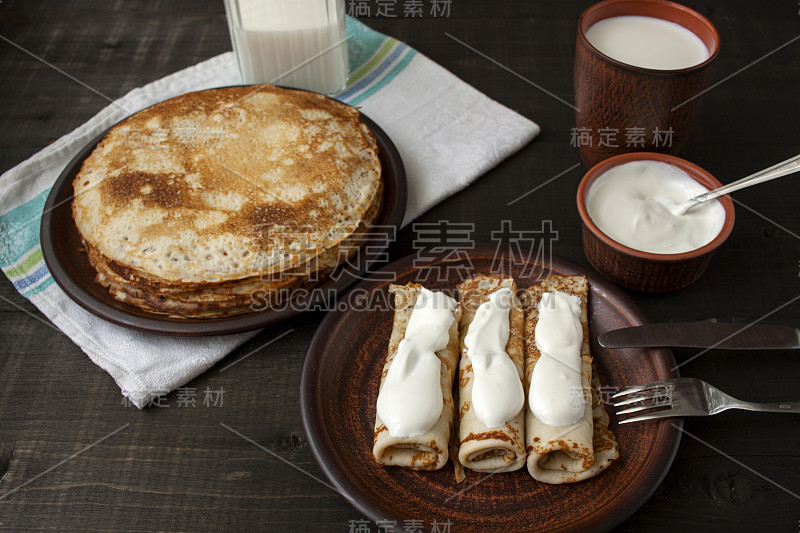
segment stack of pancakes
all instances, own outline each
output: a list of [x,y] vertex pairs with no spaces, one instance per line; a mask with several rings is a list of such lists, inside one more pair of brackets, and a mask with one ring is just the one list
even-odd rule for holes
[[382,193],[381,171],[376,141],[353,108],[317,94],[262,85],[209,90],[186,94],[147,108],[115,126],[85,161],[74,182],[73,216],[98,280],[115,298],[149,312],[187,318],[219,317],[247,312],[284,301],[296,289],[308,289],[325,281],[330,271],[354,254],[380,209]]

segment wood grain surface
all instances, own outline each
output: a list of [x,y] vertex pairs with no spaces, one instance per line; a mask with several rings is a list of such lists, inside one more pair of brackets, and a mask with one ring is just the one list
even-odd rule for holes
[[[379,531],[328,486],[306,443],[299,414],[298,383],[305,350],[323,314],[309,314],[269,328],[165,401],[163,406],[140,410],[124,404],[117,385],[0,275],[0,531]],[[363,18],[368,25],[405,41],[487,95],[541,124],[542,133],[536,140],[463,191],[424,214],[417,222],[474,222],[473,240],[487,243],[506,219],[517,229],[536,230],[548,219],[559,236],[552,251],[586,268],[574,191],[584,171],[571,138],[575,111],[538,88],[570,101],[577,20],[590,1],[487,2],[478,0],[452,0],[449,18],[403,18],[400,0],[397,18]],[[1,0],[0,9],[0,172],[11,168],[86,121],[110,102],[136,87],[231,49],[222,0]],[[800,7],[797,2],[685,1],[718,27],[723,43],[711,83],[724,82],[707,93],[695,125],[680,154],[727,183],[799,153],[800,60]],[[789,415],[729,412],[708,418],[687,420],[675,464],[652,498],[616,531],[797,532],[800,528],[800,418]],[[705,275],[690,288],[663,295],[630,294],[652,321],[717,320],[800,325],[800,178],[787,178],[735,193],[737,221],[729,241],[716,253]],[[796,353],[674,351],[682,374],[709,381],[735,396],[754,401],[798,400],[799,359]],[[397,259],[414,251],[414,229],[401,230],[390,256]],[[785,44],[781,49],[725,81],[728,77]],[[460,41],[500,63],[518,76],[464,46]],[[535,188],[539,189],[511,205],[506,204]]]

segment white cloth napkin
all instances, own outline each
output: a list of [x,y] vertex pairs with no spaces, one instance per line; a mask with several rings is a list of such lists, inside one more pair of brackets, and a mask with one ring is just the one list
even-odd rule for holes
[[[39,230],[43,204],[53,183],[71,158],[95,136],[125,117],[149,105],[191,91],[241,83],[234,55],[231,51],[133,90],[98,113],[92,119],[0,177],[0,266],[21,294],[32,301],[59,329],[69,336],[95,363],[110,374],[133,404],[141,408],[154,398],[186,384],[252,336],[255,332],[218,337],[180,338],[137,332],[105,322],[73,303],[53,281],[41,257]],[[357,106],[387,132],[400,152],[407,170],[408,202],[403,225],[465,186],[533,139],[539,133],[539,126],[487,97],[407,45],[372,30],[352,18],[348,22],[351,81],[338,100]]]

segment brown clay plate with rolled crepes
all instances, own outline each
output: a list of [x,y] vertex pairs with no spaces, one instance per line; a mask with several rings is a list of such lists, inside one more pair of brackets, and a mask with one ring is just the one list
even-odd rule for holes
[[376,398],[392,326],[393,313],[388,286],[413,282],[456,296],[456,284],[474,274],[512,274],[521,290],[551,275],[585,275],[590,282],[589,317],[592,353],[598,364],[606,392],[675,376],[675,360],[670,351],[662,349],[605,350],[595,341],[604,331],[646,323],[645,317],[621,291],[602,278],[556,256],[541,254],[528,260],[497,252],[497,245],[480,245],[456,257],[440,257],[421,265],[410,255],[375,272],[372,279],[359,283],[321,323],[310,346],[303,366],[300,395],[302,419],[314,455],[337,490],[365,516],[383,525],[394,524],[399,532],[408,524],[423,524],[423,532],[447,523],[451,533],[459,531],[608,531],[633,514],[653,493],[669,469],[680,441],[681,418],[619,426],[612,408],[606,405],[620,449],[620,458],[606,470],[590,480],[566,485],[548,485],[535,481],[524,468],[516,472],[489,475],[467,470],[466,481],[457,485],[451,463],[436,472],[421,472],[376,464],[372,453]]

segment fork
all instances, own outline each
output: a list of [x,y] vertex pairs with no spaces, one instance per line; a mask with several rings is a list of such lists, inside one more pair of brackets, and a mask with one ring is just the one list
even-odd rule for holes
[[651,410],[641,415],[621,420],[620,424],[667,417],[706,416],[713,415],[729,409],[739,409],[762,412],[785,412],[800,413],[800,402],[755,403],[738,400],[728,395],[706,382],[693,378],[673,378],[631,388],[614,394],[611,398],[620,399],[613,407],[618,407],[640,403],[632,407],[618,411],[617,415],[629,414],[647,410]]

